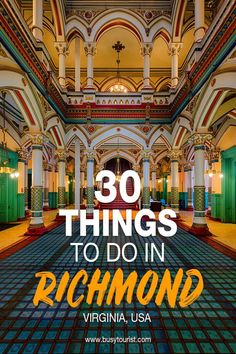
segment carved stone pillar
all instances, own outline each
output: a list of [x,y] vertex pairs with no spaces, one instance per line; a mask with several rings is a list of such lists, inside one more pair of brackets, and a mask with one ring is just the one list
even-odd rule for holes
[[26,235],[42,235],[47,231],[44,225],[43,218],[43,151],[43,147],[44,135],[40,133],[31,135],[32,147],[32,175],[31,198],[31,218],[29,227]]
[[93,182],[94,168],[94,162],[95,152],[92,150],[87,150],[87,192],[87,214],[91,214],[93,212],[94,206],[93,204],[94,200],[94,186]]
[[93,58],[96,53],[96,43],[90,42],[86,42],[84,45],[85,55],[86,53],[87,59],[87,84],[86,88],[89,89],[94,89],[93,80],[94,80],[93,65],[94,67]]
[[182,43],[171,43],[170,45],[169,52],[170,56],[171,54],[171,84],[173,88],[177,86],[179,80],[178,67],[178,58],[180,50],[182,47]]
[[81,87],[80,86],[81,72],[80,72],[81,70],[80,65],[81,67],[80,58],[80,38],[77,36],[75,39],[75,91],[80,91]]
[[152,173],[151,171],[152,179],[152,198],[155,199],[156,199],[157,195],[156,184],[156,171],[155,166],[152,166]]
[[191,165],[187,164],[184,168],[185,178],[185,189],[188,195],[188,203],[187,210],[191,211],[192,209],[193,211],[192,200],[192,194],[193,190],[192,183],[192,170]]
[[142,199],[143,208],[149,209],[150,207],[150,150],[145,150],[142,152],[143,162],[143,194]]
[[150,58],[153,47],[153,44],[151,43],[142,43],[141,52],[143,56],[144,60],[143,83],[143,88],[145,89],[149,89],[151,88],[150,83]]
[[43,181],[43,210],[47,211],[48,209],[49,211],[49,167],[47,162],[43,163],[43,172],[44,176]]
[[193,142],[194,148],[194,177],[195,182],[194,189],[194,216],[191,231],[195,234],[200,236],[204,236],[211,235],[209,231],[208,226],[206,221],[205,210],[205,181],[204,177],[205,169],[205,142],[211,139],[211,134],[194,134],[189,140]]
[[55,48],[56,48],[58,52],[59,64],[59,77],[58,79],[60,84],[64,89],[66,86],[66,69],[65,62],[66,56],[68,53],[67,47],[67,43],[65,42],[56,42],[55,44]]
[[172,149],[170,153],[171,165],[171,207],[175,212],[177,217],[179,217],[179,159],[181,155],[181,151],[176,149]]
[[66,154],[64,149],[62,150],[57,150],[58,162],[58,208],[62,209],[65,208],[66,203],[65,192],[65,185],[66,177],[65,179],[66,169]]

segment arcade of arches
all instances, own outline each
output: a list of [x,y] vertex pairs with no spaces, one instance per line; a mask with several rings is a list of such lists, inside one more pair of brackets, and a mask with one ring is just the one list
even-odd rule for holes
[[[183,221],[187,217],[192,234],[209,235],[208,223],[215,219],[219,223],[236,224],[236,83],[235,79],[236,59],[234,43],[235,10],[233,1],[185,1],[125,1],[92,1],[12,0],[0,2],[0,91],[1,118],[0,179],[0,223],[12,222],[30,216],[28,235],[39,235],[46,232],[44,217],[50,209],[63,208],[69,205],[90,210],[99,207],[94,199],[95,175],[104,168],[115,169],[118,157],[122,168],[131,168],[139,173],[142,183],[141,199],[132,208],[159,206],[169,206],[177,212]],[[126,47],[121,50],[119,68],[117,72],[117,54],[113,47],[119,41]],[[122,87],[120,93],[114,90],[119,83]]]

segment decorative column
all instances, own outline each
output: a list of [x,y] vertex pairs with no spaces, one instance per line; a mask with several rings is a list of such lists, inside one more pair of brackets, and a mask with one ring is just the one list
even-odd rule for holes
[[[143,179],[141,179],[140,166],[140,164],[133,164],[132,167],[133,170],[137,172],[141,180],[141,186],[143,182]],[[141,210],[142,205],[141,207],[142,200],[141,202],[141,198],[142,199],[140,196],[138,200],[137,200],[135,208],[138,210]]]
[[68,172],[66,172],[65,181],[65,187],[66,201],[66,205],[69,205],[69,177]]
[[65,192],[66,172],[66,155],[65,150],[57,150],[58,162],[58,208],[61,209],[65,208],[66,202],[65,196]]
[[[104,169],[104,164],[99,163],[96,165],[95,172],[95,176],[101,171]],[[102,188],[102,182],[96,182],[96,185],[99,190],[103,189]]]
[[206,220],[205,211],[205,182],[204,178],[205,166],[205,142],[211,139],[211,134],[194,134],[189,140],[193,142],[194,148],[194,177],[195,182],[194,189],[194,214],[193,223],[191,228],[191,232],[199,236],[206,236],[211,235],[208,228]]
[[49,209],[49,167],[47,162],[43,163],[43,177],[44,175],[43,182],[43,210],[48,211]]
[[187,192],[188,198],[188,203],[187,210],[191,211],[192,209],[193,211],[192,202],[192,191],[193,193],[192,184],[192,172],[191,165],[187,164],[184,168],[185,178],[185,188]]
[[141,52],[144,58],[144,67],[143,76],[144,74],[143,81],[143,88],[145,89],[149,89],[151,88],[150,83],[150,58],[153,47],[153,44],[151,43],[142,43]]
[[208,171],[209,168],[211,168],[211,163],[209,163],[208,159],[205,159],[205,169],[204,174],[205,184],[206,202],[207,215],[211,214],[210,213],[211,205],[211,185],[212,179],[206,171]]
[[211,207],[212,191],[212,177],[211,179],[208,175],[208,214],[211,215]]
[[19,172],[18,181],[18,186],[17,203],[17,207],[18,211],[17,215],[18,219],[24,219],[25,217],[25,169],[26,155],[24,150],[19,150],[18,153],[18,174]]
[[182,43],[171,43],[170,45],[169,52],[170,56],[171,54],[171,84],[172,88],[175,88],[177,86],[179,78],[178,71],[178,58],[180,50],[182,47]]
[[222,175],[219,173],[221,173],[221,169],[220,150],[218,149],[214,149],[211,153],[211,174],[209,180],[211,180],[211,211],[210,215],[213,220],[221,220],[222,215],[221,210],[222,212],[221,195],[221,184],[222,180],[221,179]]
[[81,183],[80,188],[80,198],[81,204],[83,203],[84,195],[85,179],[85,171],[86,167],[83,165],[81,165],[80,178]]
[[49,187],[48,193],[49,205],[49,209],[51,209],[55,208],[54,203],[54,195],[55,191],[54,178],[53,166],[51,165],[49,165],[48,168],[48,189]]
[[152,197],[155,201],[157,196],[156,185],[156,171],[154,165],[151,173],[152,175]]
[[168,204],[168,185],[167,180],[168,176],[168,172],[163,172],[162,185],[162,199],[166,200],[165,201],[165,204]]
[[143,156],[143,198],[142,205],[143,203],[143,208],[149,209],[150,207],[150,150],[144,150],[142,154]]
[[65,63],[66,55],[68,54],[67,47],[67,43],[65,42],[56,42],[55,44],[55,48],[56,48],[58,52],[59,62],[59,78],[58,76],[59,83],[64,89],[66,86],[66,70]]
[[181,155],[181,151],[176,149],[175,151],[175,149],[170,152],[171,166],[171,207],[175,212],[177,217],[179,217],[179,159]]
[[75,39],[75,73],[75,91],[80,91],[80,81],[81,77],[80,70],[81,70],[80,65],[81,65],[80,60],[80,38],[77,36]]
[[92,42],[86,42],[84,45],[85,55],[86,53],[87,59],[87,84],[86,88],[89,89],[94,89],[93,80],[94,80],[93,65],[93,58],[96,53],[96,44]]
[[43,0],[33,0],[33,12],[32,31],[33,35],[37,41],[42,42],[43,38]]
[[195,37],[195,42],[200,42],[204,36],[205,34],[205,1],[203,0],[195,0],[195,29],[194,33]]
[[93,150],[88,150],[87,153],[87,214],[91,214],[93,213],[94,205],[93,206],[94,198],[94,187],[93,183],[94,167],[94,154],[95,154]]
[[29,227],[26,235],[33,235],[38,236],[43,234],[47,232],[47,230],[44,225],[43,218],[43,150],[43,145],[44,135],[40,134],[35,134],[31,135],[32,143],[32,175],[31,198],[31,218]]
[[219,171],[221,171],[220,154],[220,150],[218,149],[216,149],[211,152],[211,165],[213,174],[212,175],[212,193],[221,193],[221,183],[219,183],[219,177],[216,172]]
[[27,217],[29,216],[28,203],[28,155],[25,161],[25,170],[24,174],[25,178],[24,186],[25,202],[25,216]]
[[76,137],[75,144],[75,209],[80,210],[80,187],[81,183],[80,178],[80,140],[77,138]]
[[53,181],[53,183],[55,194],[54,193],[55,199],[54,198],[55,205],[54,203],[56,210],[58,207],[58,167],[57,162],[54,166]]

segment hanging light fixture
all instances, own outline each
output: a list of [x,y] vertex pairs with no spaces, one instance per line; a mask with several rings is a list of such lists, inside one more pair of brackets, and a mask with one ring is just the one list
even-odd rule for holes
[[3,174],[10,174],[11,178],[16,178],[20,175],[19,174],[15,169],[10,167],[10,160],[8,155],[8,151],[6,139],[6,130],[7,132],[6,125],[6,109],[5,105],[6,101],[6,92],[4,91],[3,90],[1,100],[2,98],[2,110],[3,124],[1,128],[2,132],[1,152],[0,153],[0,173]]
[[117,53],[117,61],[116,59],[117,67],[117,83],[110,88],[110,92],[119,93],[123,93],[123,94],[128,92],[127,86],[126,88],[121,82],[120,75],[120,52],[126,47],[119,41],[112,46],[112,47]]

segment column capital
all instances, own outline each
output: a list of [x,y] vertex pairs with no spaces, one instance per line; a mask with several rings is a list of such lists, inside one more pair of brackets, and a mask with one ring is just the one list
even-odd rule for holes
[[27,150],[23,149],[18,149],[20,150],[17,150],[18,157],[18,161],[25,162],[29,159],[29,154]]
[[206,142],[212,139],[212,135],[208,133],[196,133],[192,135],[189,139],[189,141],[193,143],[194,147],[198,146],[202,146],[204,147]]
[[178,149],[173,149],[169,151],[168,156],[170,157],[171,161],[171,162],[178,161],[179,161],[180,158],[182,154],[182,151]]
[[170,42],[169,49],[169,55],[173,56],[174,55],[179,55],[181,49],[183,45],[183,43],[177,42],[172,42],[171,44]]
[[152,164],[150,167],[151,174],[152,173],[156,173],[156,165]]
[[149,160],[151,155],[151,150],[149,149],[144,149],[143,151],[142,149],[141,155],[143,160]]
[[192,171],[192,165],[189,163],[185,163],[184,166],[184,172],[187,172]]
[[96,43],[94,42],[85,42],[84,45],[84,49],[86,56],[89,55],[90,55],[94,56],[96,53]]
[[64,162],[66,161],[67,153],[68,152],[64,149],[58,149],[57,151],[56,149],[56,154],[58,158],[58,161],[61,162],[61,161]]
[[66,42],[54,42],[54,46],[56,49],[58,53],[59,54],[68,55],[68,47]]
[[31,140],[32,145],[43,145],[44,142],[48,141],[48,137],[44,134],[41,132],[31,132],[33,133],[26,134]]
[[88,160],[94,160],[96,153],[94,150],[90,149],[89,149],[85,151],[85,155],[86,155]]
[[154,45],[150,42],[145,42],[141,43],[141,53],[143,56],[148,55],[150,56],[152,52],[153,46]]
[[218,162],[220,157],[220,149],[218,148],[214,148],[216,149],[212,149],[210,152],[210,162],[213,163]]
[[49,166],[48,162],[44,161],[43,162],[43,170],[45,171],[49,171]]

